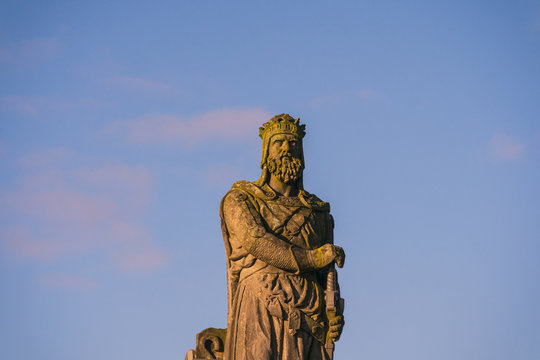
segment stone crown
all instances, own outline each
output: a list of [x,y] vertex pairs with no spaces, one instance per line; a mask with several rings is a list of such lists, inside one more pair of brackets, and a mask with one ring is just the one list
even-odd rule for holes
[[305,124],[299,124],[299,118],[295,119],[287,114],[281,114],[275,116],[265,123],[259,129],[259,136],[264,140],[270,139],[273,135],[280,134],[291,134],[301,139],[305,136]]

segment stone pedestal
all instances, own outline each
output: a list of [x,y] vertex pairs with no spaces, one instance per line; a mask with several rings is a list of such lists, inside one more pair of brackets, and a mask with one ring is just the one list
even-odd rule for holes
[[184,360],[206,360],[210,359],[223,360],[223,355],[227,329],[207,328],[196,335],[196,348],[188,351]]

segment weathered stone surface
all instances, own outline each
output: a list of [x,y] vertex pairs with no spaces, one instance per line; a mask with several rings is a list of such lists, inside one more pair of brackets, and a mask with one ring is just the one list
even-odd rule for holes
[[[261,168],[262,172],[261,178],[254,182],[240,181],[235,183],[220,203],[220,215],[227,260],[228,298],[228,321],[223,351],[219,341],[203,340],[203,333],[214,336],[208,329],[198,335],[197,348],[192,355],[210,359],[239,360],[307,360],[332,359],[334,342],[339,339],[343,326],[343,301],[339,296],[339,288],[334,263],[342,268],[346,255],[341,247],[334,245],[333,234],[334,221],[330,213],[330,205],[303,189],[303,178],[304,160],[302,142],[306,127],[285,113],[274,117],[260,128],[260,135],[263,140]],[[223,340],[224,331],[217,338]]]

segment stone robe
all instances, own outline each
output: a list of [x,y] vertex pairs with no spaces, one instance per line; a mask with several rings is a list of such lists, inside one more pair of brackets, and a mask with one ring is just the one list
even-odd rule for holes
[[[291,250],[292,246],[308,249],[315,249],[327,243],[333,243],[333,220],[329,212],[329,204],[301,189],[298,197],[286,197],[278,195],[267,185],[260,186],[242,180],[234,185],[221,201],[220,212],[227,256],[229,305],[228,314],[228,324],[224,360],[320,360],[328,358],[323,347],[326,328],[324,294],[326,272],[299,269]],[[267,241],[268,234],[272,234],[274,243]]]

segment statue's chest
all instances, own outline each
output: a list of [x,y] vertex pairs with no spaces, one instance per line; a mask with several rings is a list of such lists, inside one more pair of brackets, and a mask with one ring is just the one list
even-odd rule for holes
[[324,213],[318,212],[310,208],[306,207],[296,198],[281,198],[280,201],[269,201],[259,204],[260,213],[268,228],[273,234],[295,245],[307,248],[315,248],[320,246],[325,243],[324,235],[325,229]]

